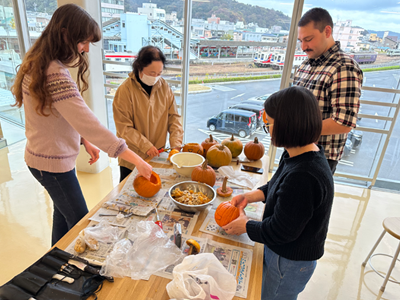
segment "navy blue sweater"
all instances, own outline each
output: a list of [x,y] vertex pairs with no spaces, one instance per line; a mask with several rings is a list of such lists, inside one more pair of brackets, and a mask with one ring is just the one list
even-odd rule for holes
[[319,145],[320,151],[308,152],[291,158],[287,152],[283,153],[279,167],[270,181],[265,185],[259,188],[264,194],[266,204],[262,222],[256,221],[248,221],[246,227],[249,237],[254,241],[265,244],[278,255],[291,260],[309,261],[319,259],[324,254],[324,245],[327,233],[334,193],[334,185],[331,170],[325,157],[323,148]]

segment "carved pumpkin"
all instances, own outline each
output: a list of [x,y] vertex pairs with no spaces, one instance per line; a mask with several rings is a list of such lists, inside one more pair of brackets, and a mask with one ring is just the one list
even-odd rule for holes
[[143,197],[148,198],[153,197],[161,188],[161,181],[159,175],[152,171],[151,177],[150,180],[145,179],[142,175],[137,175],[134,180],[133,185],[134,188],[137,193],[138,194]]
[[264,156],[265,150],[264,145],[260,142],[259,142],[257,137],[255,137],[254,142],[251,141],[246,144],[244,148],[244,153],[249,160],[258,160]]
[[207,154],[207,159],[209,164],[213,167],[219,167],[229,165],[232,160],[232,156],[231,152],[227,147],[223,145],[217,144],[208,149]]
[[222,197],[229,197],[232,193],[233,192],[232,188],[228,187],[227,184],[228,177],[225,177],[223,182],[222,187],[218,188],[217,190],[217,194]]
[[196,153],[202,155],[203,155],[203,149],[201,145],[197,143],[188,143],[184,145],[182,152],[189,152]]
[[179,153],[180,151],[176,149],[172,149],[174,150],[171,150],[168,156],[167,161],[170,161],[170,158],[175,154]]
[[203,155],[205,158],[208,150],[208,149],[214,145],[218,144],[218,142],[217,141],[213,139],[212,135],[210,134],[209,138],[206,138],[201,144],[201,145],[203,148]]
[[207,184],[213,187],[216,181],[216,176],[215,172],[212,167],[208,166],[208,160],[206,159],[201,166],[198,166],[193,169],[191,176],[192,181],[196,181]]
[[234,220],[239,217],[240,213],[238,208],[234,206],[228,201],[220,204],[217,208],[215,214],[215,220],[218,225],[222,227],[228,224]]
[[243,145],[241,141],[239,139],[235,139],[233,135],[233,133],[231,137],[232,138],[228,138],[222,141],[222,144],[228,147],[232,154],[232,158],[235,158],[241,154],[243,149]]

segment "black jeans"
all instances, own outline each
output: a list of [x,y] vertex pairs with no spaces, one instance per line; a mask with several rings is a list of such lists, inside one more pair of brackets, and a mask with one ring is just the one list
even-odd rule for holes
[[88,209],[78,181],[74,169],[68,172],[62,173],[54,173],[42,171],[28,167],[31,173],[48,192],[53,202],[54,211],[53,214],[52,241],[52,246],[60,239],[80,220],[88,213]]
[[128,168],[121,166],[120,167],[120,182],[121,182],[128,176],[129,176],[132,171],[133,170],[131,170]]
[[334,175],[334,173],[335,173],[338,162],[337,160],[333,160],[329,159],[327,160],[332,172],[332,175]]

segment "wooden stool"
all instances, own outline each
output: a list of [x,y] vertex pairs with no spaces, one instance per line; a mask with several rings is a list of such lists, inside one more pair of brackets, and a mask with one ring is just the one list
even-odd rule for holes
[[[400,261],[398,258],[400,250],[400,241],[398,248],[393,256],[386,254],[379,253],[373,254],[373,253],[379,244],[386,232],[399,240],[400,240],[400,217],[389,217],[384,219],[383,224],[384,229],[382,233],[375,244],[365,260],[361,265],[365,267],[367,261],[369,261],[369,264],[374,271],[380,276],[385,278],[383,284],[380,289],[383,293],[387,283],[389,281],[400,284],[400,281],[391,280],[389,279],[392,271],[396,263],[396,260]],[[393,258],[391,264],[387,273],[385,277],[376,270],[373,266],[371,262],[372,257],[377,255],[381,255],[391,257]]]

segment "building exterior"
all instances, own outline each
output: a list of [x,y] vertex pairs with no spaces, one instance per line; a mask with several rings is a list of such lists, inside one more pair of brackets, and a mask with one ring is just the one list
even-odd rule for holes
[[236,41],[242,41],[243,39],[243,32],[241,31],[235,30],[233,33],[233,40]]
[[345,21],[339,21],[334,24],[333,31],[333,37],[335,41],[340,41],[342,49],[346,51],[357,51],[361,48],[358,45],[362,38],[361,32],[365,31],[363,28],[356,26],[352,26],[352,20],[347,20]]
[[209,23],[214,23],[218,24],[220,23],[220,19],[218,16],[217,18],[215,14],[212,14],[211,18],[208,18],[207,21]]
[[251,32],[244,31],[243,34],[243,41],[255,42],[259,42],[263,39],[262,38],[263,33]]
[[278,36],[277,34],[264,33],[263,35],[262,33],[261,40],[263,42],[278,42],[279,37]]
[[385,47],[389,47],[391,49],[397,49],[398,41],[398,37],[396,36],[386,36],[384,40],[384,42],[383,46]]
[[143,14],[147,15],[148,20],[160,20],[165,22],[166,20],[166,11],[163,9],[157,8],[157,4],[151,3],[143,3],[141,8],[138,8],[138,14]]
[[113,18],[119,18],[122,13],[124,13],[124,0],[101,0],[101,4],[102,22],[103,23]]

